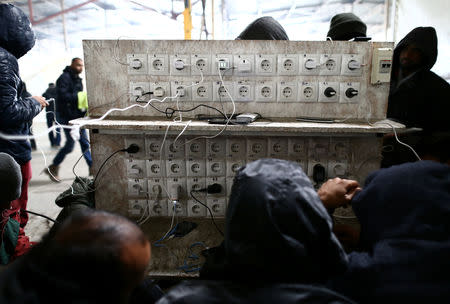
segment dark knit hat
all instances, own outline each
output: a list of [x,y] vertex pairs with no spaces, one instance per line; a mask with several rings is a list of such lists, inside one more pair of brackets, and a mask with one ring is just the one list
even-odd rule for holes
[[13,157],[5,153],[0,153],[0,205],[10,202],[18,198],[21,194],[22,178],[20,165],[15,161]]
[[273,18],[269,16],[265,16],[257,19],[247,26],[247,28],[235,39],[240,40],[289,40],[289,39],[284,29],[278,21]]
[[366,37],[366,33],[367,27],[365,23],[361,21],[361,19],[352,13],[343,13],[335,15],[331,20],[329,32],[328,31],[327,37],[329,37],[333,40],[349,40],[356,37]]

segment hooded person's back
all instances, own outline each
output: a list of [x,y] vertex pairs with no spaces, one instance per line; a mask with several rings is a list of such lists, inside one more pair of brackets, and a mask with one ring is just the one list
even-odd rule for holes
[[[397,120],[411,127],[418,127],[422,128],[426,131],[450,131],[450,126],[448,123],[448,114],[450,110],[450,85],[443,79],[430,70],[434,65],[437,59],[437,37],[435,29],[431,27],[419,27],[414,29],[409,33],[399,42],[394,51],[391,78],[391,85],[389,97],[387,117]],[[422,57],[421,66],[411,75],[402,79],[400,78],[401,70],[399,57],[401,52],[409,45],[413,45],[420,50]]]
[[410,163],[379,170],[368,177],[363,191],[356,195],[352,202],[352,207],[361,224],[361,245],[364,251],[349,254],[349,268],[345,276],[341,276],[334,280],[333,288],[361,303],[450,303],[450,169],[448,165],[430,161]]
[[288,161],[273,159],[262,159],[251,163],[240,169],[234,181],[226,216],[226,228],[224,244],[225,252],[225,265],[220,273],[215,274],[215,280],[185,282],[171,290],[159,303],[332,303],[350,303],[347,299],[323,287],[324,283],[332,276],[344,272],[347,265],[347,257],[332,231],[332,221],[308,178],[297,164]]
[[[31,120],[40,112],[41,106],[38,101],[31,97],[23,95],[25,89],[19,75],[18,59],[27,53],[34,46],[35,40],[35,36],[28,18],[23,11],[11,4],[0,4],[0,132],[13,135],[29,135],[29,129]],[[10,140],[0,139],[0,151],[11,155],[21,166],[31,159],[31,150],[30,143],[25,140]]]

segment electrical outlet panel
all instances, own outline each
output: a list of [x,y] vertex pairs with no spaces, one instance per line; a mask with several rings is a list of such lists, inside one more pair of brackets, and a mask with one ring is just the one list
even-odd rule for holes
[[[198,203],[197,201],[193,200],[188,200],[187,203],[187,213],[188,217],[205,217],[207,216],[207,212],[206,207]],[[200,200],[204,198],[205,197],[198,197]],[[202,202],[205,203],[206,201]]]
[[318,83],[314,82],[302,81],[299,86],[299,92],[298,94],[299,98],[298,98],[300,102],[317,102],[318,100]]
[[354,76],[361,76],[364,64],[363,62],[363,58],[361,55],[357,54],[343,54],[342,57],[341,75]]
[[148,56],[149,70],[149,74],[152,75],[169,75],[169,62],[168,55],[164,54],[149,54]]
[[339,92],[340,87],[338,82],[320,82],[319,85],[319,94],[318,101],[321,102],[338,102],[340,93]]
[[297,101],[297,83],[295,82],[285,82],[283,81],[278,83],[278,102],[293,102]]
[[249,101],[253,101],[254,90],[254,86],[253,82],[245,80],[239,80],[235,85],[235,91],[234,96],[236,96],[235,101],[240,101],[244,102]]
[[276,92],[276,84],[272,81],[257,81],[255,87],[255,101],[260,102],[276,102],[277,97]]
[[341,62],[342,56],[339,54],[324,54],[320,55],[320,65],[321,63],[320,75],[336,75],[334,76],[340,75],[341,67]]
[[177,96],[171,100],[176,101],[177,99],[184,102],[187,101],[191,101],[192,97],[191,83],[177,81],[173,81],[172,83],[171,81],[171,91],[173,96]]
[[319,75],[320,71],[321,71],[320,56],[317,54],[304,54],[301,58],[302,63],[301,66],[301,74],[304,75]]
[[168,99],[167,97],[171,97],[172,96],[170,90],[170,83],[166,82],[153,82],[151,83],[150,84],[150,91],[153,93],[151,97],[160,100],[164,100],[162,99],[166,98],[166,101],[172,101],[172,99]]
[[223,82],[217,81],[213,83],[213,100],[214,102],[218,102],[231,101],[231,98],[235,99],[234,98],[234,86],[232,82]]
[[188,55],[182,55],[176,54],[170,56],[170,75],[174,75],[183,76],[185,75],[189,77],[191,69],[190,60],[190,56]]
[[247,76],[254,75],[255,71],[255,59],[254,55],[234,55],[234,75],[239,76]]
[[277,62],[276,59],[276,55],[257,54],[255,57],[255,71],[256,75],[261,76],[271,76],[276,75],[276,66]]
[[144,75],[148,73],[148,67],[147,54],[127,54],[128,74],[133,75]]
[[371,83],[372,84],[388,83],[390,81],[391,69],[392,65],[393,49],[391,48],[374,48],[372,59]]
[[169,216],[168,215],[168,205],[167,200],[163,199],[164,200],[149,200],[148,204],[149,206],[149,210],[150,216],[155,217]]
[[137,178],[142,178],[146,176],[146,167],[145,160],[138,160],[129,158],[131,159],[125,159],[126,171],[128,177]]
[[210,102],[214,99],[212,98],[213,92],[213,88],[212,83],[208,82],[204,82],[202,83],[196,82],[196,83],[192,88],[192,101],[205,102]]
[[278,55],[278,63],[277,67],[278,75],[297,75],[299,72],[299,55],[295,54],[285,54],[283,55]]
[[[222,198],[212,198],[208,197],[207,200],[207,205],[211,211],[214,217],[224,217],[226,212],[226,199]],[[210,216],[209,213],[208,216]]]
[[197,54],[193,54],[192,56],[191,54],[191,65],[192,63],[191,70],[191,75],[202,75],[204,76],[211,75],[211,71],[212,67],[211,64],[211,56],[208,54],[200,54],[202,55]]
[[129,200],[128,203],[128,213],[130,217],[137,218],[143,217],[148,211],[148,205],[147,200]]
[[360,101],[361,88],[359,82],[347,82],[343,83],[340,83],[340,93],[341,91],[339,103],[356,103]]

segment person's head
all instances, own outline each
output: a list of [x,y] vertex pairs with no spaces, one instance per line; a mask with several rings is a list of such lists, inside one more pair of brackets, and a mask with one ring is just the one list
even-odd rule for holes
[[235,39],[239,40],[289,40],[289,39],[283,27],[273,18],[269,16],[265,16],[257,19],[248,25],[244,31]]
[[35,35],[31,27],[31,24],[26,14],[20,9],[11,4],[0,4],[0,46],[12,54],[17,58],[21,57],[31,50],[35,43]]
[[21,169],[18,163],[9,155],[5,153],[0,153],[0,210],[9,208],[10,203],[14,200],[21,196],[21,192],[22,180]]
[[83,60],[77,57],[72,59],[71,64],[70,66],[73,71],[77,74],[81,74],[83,70],[84,65],[83,64]]
[[435,29],[431,27],[418,27],[409,32],[397,45],[394,51],[393,60],[393,73],[398,68],[402,69],[405,75],[416,71],[420,69],[431,69],[437,58],[437,37]]
[[347,264],[347,258],[340,244],[332,232],[332,221],[312,185],[309,179],[298,164],[284,160],[272,159],[260,159],[246,165],[239,170],[234,180],[226,216],[225,247],[225,262],[230,276],[249,281],[256,280],[305,283],[322,283],[334,275],[343,271]]
[[35,283],[34,289],[40,299],[53,298],[63,295],[74,302],[93,303],[99,302],[108,303],[125,303],[130,293],[144,277],[151,255],[149,242],[139,227],[127,219],[121,216],[102,211],[89,210],[74,214],[59,226],[51,230],[41,243],[32,249],[24,261],[27,265],[27,273],[20,280]]
[[357,37],[366,37],[366,33],[367,27],[365,23],[357,16],[352,13],[343,13],[335,15],[331,20],[330,23],[330,28],[327,34],[327,38],[329,38],[334,41],[347,41]]

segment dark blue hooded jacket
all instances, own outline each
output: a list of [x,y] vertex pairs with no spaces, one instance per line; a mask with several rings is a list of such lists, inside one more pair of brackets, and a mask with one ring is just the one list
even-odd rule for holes
[[[36,100],[31,97],[22,97],[24,86],[19,74],[19,68],[17,59],[23,56],[34,46],[35,40],[35,36],[28,18],[20,9],[10,4],[0,4],[0,132],[11,135],[28,135],[31,122],[34,117],[41,111],[42,107]],[[11,155],[18,163],[22,165],[31,159],[31,147],[28,141],[24,140],[6,140],[0,138],[0,151]]]
[[332,231],[332,221],[307,176],[297,164],[289,161],[273,159],[260,159],[247,165],[239,170],[234,182],[226,216],[226,227],[224,245],[224,267],[209,275],[215,280],[186,282],[172,289],[159,303],[319,303],[352,303],[348,299],[322,286],[330,277],[345,272],[347,265],[347,257]]
[[353,208],[361,224],[361,243],[365,252],[357,252],[349,254],[349,270],[345,276],[337,278],[334,282],[334,289],[361,303],[450,303],[450,166],[430,161],[421,161],[379,170],[368,177],[364,189],[352,201]]

